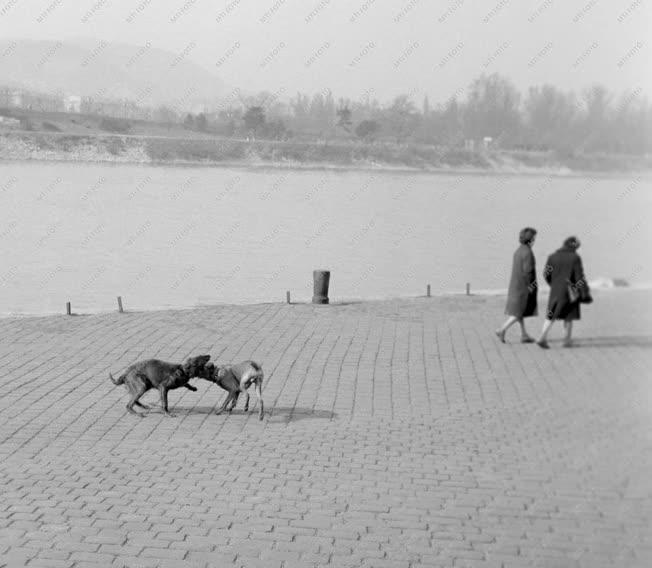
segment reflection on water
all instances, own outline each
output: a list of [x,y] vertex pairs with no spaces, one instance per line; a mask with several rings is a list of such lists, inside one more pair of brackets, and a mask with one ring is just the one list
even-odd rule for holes
[[311,299],[313,268],[331,269],[331,300],[423,295],[429,282],[434,293],[463,290],[469,281],[473,290],[506,288],[519,229],[528,224],[540,230],[535,247],[539,274],[547,257],[569,234],[577,234],[584,243],[580,251],[589,277],[620,277],[635,283],[652,281],[649,259],[652,181],[631,177],[596,179],[545,177],[235,169],[54,163],[6,163],[0,166],[2,269],[0,276],[0,313],[62,313],[68,300],[77,312],[113,310],[120,294],[127,309],[192,306],[203,303],[284,301],[287,289],[297,301]]

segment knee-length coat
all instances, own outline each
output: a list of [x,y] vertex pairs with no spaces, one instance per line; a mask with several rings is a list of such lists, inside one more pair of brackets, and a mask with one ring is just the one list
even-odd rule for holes
[[534,316],[538,314],[537,305],[537,294],[538,290],[536,278],[535,258],[530,246],[526,244],[521,244],[514,254],[506,307],[505,313],[519,318]]
[[575,286],[580,295],[588,294],[588,285],[585,278],[581,257],[571,248],[563,247],[548,257],[544,271],[544,277],[551,289],[548,304],[547,319],[580,320],[580,301],[570,302],[568,287],[569,283]]

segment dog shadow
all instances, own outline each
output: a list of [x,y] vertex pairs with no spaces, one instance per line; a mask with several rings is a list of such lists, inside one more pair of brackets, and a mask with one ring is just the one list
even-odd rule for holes
[[612,347],[640,347],[648,349],[652,348],[652,336],[607,336],[603,337],[583,338],[573,341],[573,348],[587,348],[591,347],[595,348]]
[[336,413],[328,410],[299,407],[273,407],[264,413],[272,415],[268,418],[272,421],[289,423],[292,422],[297,422],[303,420],[332,420],[337,417]]
[[[337,417],[336,413],[326,410],[298,407],[274,407],[265,409],[265,418],[275,422],[284,422],[286,423],[312,419],[332,420]],[[257,408],[247,411],[237,408],[231,411],[226,411],[216,414],[217,406],[175,407],[170,408],[171,412],[179,417],[199,415],[207,415],[214,414],[215,416],[239,418],[250,416],[257,417],[258,412]],[[152,405],[149,413],[163,413],[159,406]]]

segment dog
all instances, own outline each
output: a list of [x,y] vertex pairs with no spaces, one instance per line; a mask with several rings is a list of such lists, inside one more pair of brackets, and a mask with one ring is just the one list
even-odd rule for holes
[[262,420],[264,413],[264,404],[262,396],[262,386],[264,375],[262,368],[258,363],[248,360],[232,365],[214,365],[210,362],[206,367],[208,375],[212,375],[212,377],[207,379],[229,392],[223,404],[215,413],[219,414],[225,410],[232,411],[236,406],[240,393],[245,393],[246,397],[244,410],[248,412],[250,396],[248,392],[249,387],[254,384],[257,397],[257,401],[260,405],[259,410],[259,419]]
[[115,386],[124,384],[131,395],[130,399],[126,406],[127,410],[131,413],[141,417],[146,415],[133,410],[134,404],[149,411],[149,407],[141,403],[139,399],[150,389],[159,389],[161,406],[165,414],[172,417],[176,415],[169,412],[167,395],[169,390],[184,387],[195,392],[197,388],[189,384],[190,379],[196,377],[206,378],[210,376],[206,367],[211,355],[202,355],[189,358],[182,364],[175,364],[153,359],[138,362],[128,367],[120,377],[116,380],[110,372],[109,377]]

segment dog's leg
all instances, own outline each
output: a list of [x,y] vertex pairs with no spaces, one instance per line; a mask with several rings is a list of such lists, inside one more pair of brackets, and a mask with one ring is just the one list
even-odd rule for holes
[[232,402],[230,408],[227,410],[230,412],[236,407],[240,393],[240,391],[234,391],[232,394]]
[[245,396],[246,396],[244,408],[244,410],[246,413],[249,409],[250,396],[248,390],[244,390]]
[[232,394],[233,393],[229,392],[226,397],[223,403],[217,411],[216,409],[216,414],[220,414],[226,410],[228,404],[231,402],[232,398]]
[[257,397],[259,405],[260,403],[259,415],[259,419],[262,420],[264,412],[264,405],[262,397],[262,381],[258,378],[255,383],[255,390]]
[[136,404],[140,405],[139,398],[145,393],[147,389],[144,383],[136,377],[134,377],[133,380],[128,382],[129,390],[132,396],[126,407],[129,412],[140,417],[144,417],[145,414],[137,412],[132,408]]
[[187,383],[183,386],[189,390],[195,392],[197,391],[197,388]]
[[168,393],[168,389],[164,386],[160,386],[159,389],[161,402],[161,406],[165,415],[171,417],[175,417],[175,414],[169,412],[168,407],[168,399],[167,397]]
[[144,409],[149,410],[150,408],[150,406],[144,404],[139,401],[136,401],[134,404]]

